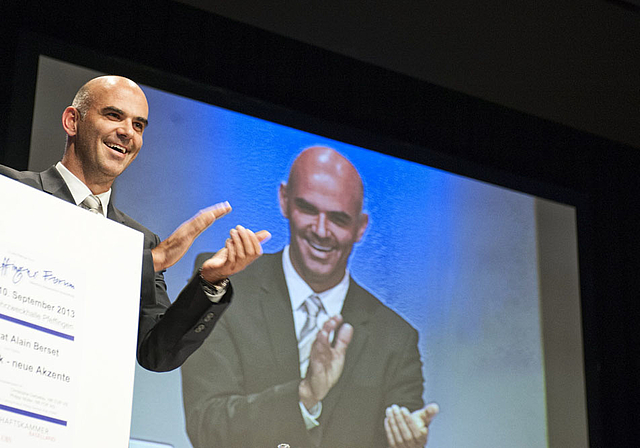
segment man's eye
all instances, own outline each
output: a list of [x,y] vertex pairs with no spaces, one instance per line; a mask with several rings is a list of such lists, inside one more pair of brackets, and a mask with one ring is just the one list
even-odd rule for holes
[[134,127],[138,130],[143,130],[144,128],[145,127],[141,124],[143,123],[134,123]]
[[302,212],[308,214],[317,214],[317,210],[313,207],[307,204],[298,204],[298,209]]
[[350,225],[352,221],[350,216],[347,215],[342,213],[329,213],[328,216],[329,220],[338,226],[343,227]]
[[108,114],[107,112],[107,116],[112,117],[110,118],[115,118],[115,119],[119,118],[119,115],[117,113],[113,112],[109,112]]

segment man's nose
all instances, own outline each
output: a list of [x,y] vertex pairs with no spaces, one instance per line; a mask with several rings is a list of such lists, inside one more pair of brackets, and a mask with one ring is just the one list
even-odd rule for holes
[[326,215],[323,213],[319,213],[316,220],[313,231],[317,234],[318,237],[323,238],[327,237],[329,232],[328,231],[326,224],[327,224],[326,219]]
[[133,125],[132,121],[128,120],[123,120],[120,124],[119,128],[117,130],[118,135],[122,137],[127,139],[131,139],[133,137],[134,133]]

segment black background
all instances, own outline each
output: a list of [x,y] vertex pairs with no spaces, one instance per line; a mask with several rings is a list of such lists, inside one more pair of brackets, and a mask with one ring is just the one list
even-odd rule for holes
[[0,5],[0,101],[3,113],[0,119],[0,162],[18,169],[27,168],[38,53],[45,54],[105,72],[120,74],[154,87],[169,90],[201,100],[224,99],[219,105],[240,108],[246,113],[270,111],[291,126],[322,134],[322,128],[332,129],[330,137],[347,141],[355,134],[359,145],[425,164],[577,205],[581,285],[590,443],[592,447],[632,447],[640,440],[640,346],[636,321],[640,316],[640,241],[637,222],[640,191],[638,150],[423,82],[183,5],[167,1],[119,2],[8,2]]

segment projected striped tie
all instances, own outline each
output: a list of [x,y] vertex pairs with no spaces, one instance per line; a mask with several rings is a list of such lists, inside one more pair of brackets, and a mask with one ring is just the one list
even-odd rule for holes
[[301,376],[304,377],[308,366],[311,347],[318,331],[317,323],[319,314],[325,310],[320,299],[317,295],[313,294],[304,301],[300,308],[305,311],[307,317],[298,339],[298,343],[300,364],[300,368]]

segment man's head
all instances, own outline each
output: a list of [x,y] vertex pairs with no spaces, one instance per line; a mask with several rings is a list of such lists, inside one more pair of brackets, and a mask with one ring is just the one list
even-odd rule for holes
[[71,171],[96,194],[107,191],[117,176],[121,174],[136,157],[142,145],[142,135],[147,124],[148,108],[146,97],[138,85],[129,79],[117,76],[102,76],[91,80],[81,87],[74,99],[72,105],[66,108],[62,116],[62,123],[67,136],[67,143],[62,162]]
[[338,284],[344,275],[348,259],[354,243],[358,242],[365,232],[368,222],[368,216],[362,212],[363,196],[363,184],[358,172],[350,162],[334,150],[327,147],[312,147],[305,150],[297,157],[292,166],[287,183],[282,183],[279,192],[280,205],[283,215],[289,220],[290,230],[290,255],[293,266],[305,281],[317,292],[326,290]]

